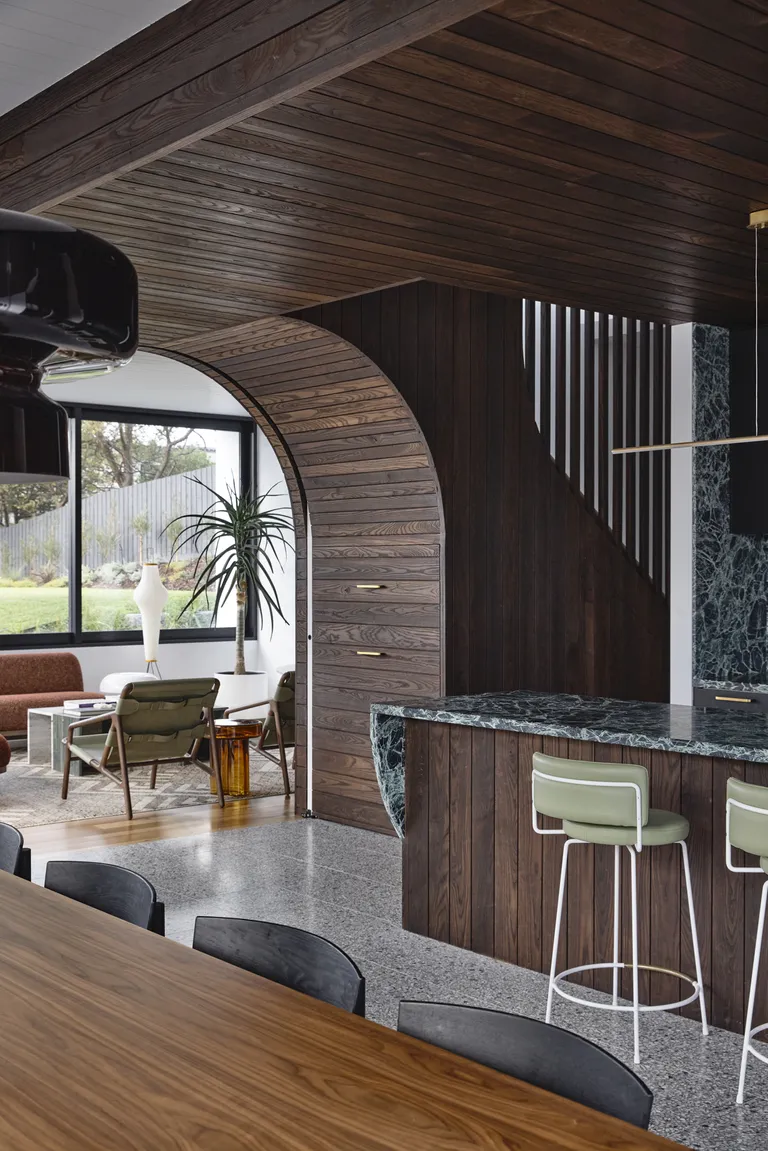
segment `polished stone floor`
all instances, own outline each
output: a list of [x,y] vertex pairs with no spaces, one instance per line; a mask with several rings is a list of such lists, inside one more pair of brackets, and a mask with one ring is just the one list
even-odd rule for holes
[[[367,1015],[385,1025],[395,1026],[399,999],[416,998],[468,1003],[542,1017],[547,985],[543,976],[404,932],[400,926],[400,845],[398,840],[315,820],[301,821],[75,853],[78,858],[98,859],[134,868],[151,880],[167,905],[167,935],[188,945],[197,914],[236,915],[277,920],[316,931],[338,943],[357,961],[367,978]],[[716,1030],[705,1040],[695,1022],[657,1013],[642,1020],[642,1065],[637,1069],[656,1095],[651,1127],[660,1134],[702,1151],[750,1151],[768,1146],[768,1067],[751,1059],[745,1106],[735,1107],[740,1047],[739,1036]],[[631,1026],[628,1017],[588,1010],[558,1001],[553,1021],[599,1042],[624,1061],[631,1062]],[[42,882],[46,857],[36,856],[33,878]]]

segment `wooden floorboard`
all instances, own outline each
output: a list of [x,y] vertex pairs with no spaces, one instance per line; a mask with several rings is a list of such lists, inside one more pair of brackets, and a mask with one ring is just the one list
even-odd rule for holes
[[214,805],[138,814],[130,821],[121,816],[68,821],[39,826],[20,828],[26,844],[32,851],[44,852],[82,850],[101,847],[123,846],[136,843],[206,834],[226,830],[260,826],[297,819],[293,797],[274,796],[259,799],[229,800],[223,810]]

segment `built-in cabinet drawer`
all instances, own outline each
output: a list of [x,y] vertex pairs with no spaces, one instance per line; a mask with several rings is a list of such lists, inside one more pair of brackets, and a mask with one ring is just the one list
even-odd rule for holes
[[768,692],[753,692],[734,689],[718,689],[694,687],[693,698],[693,704],[697,707],[737,710],[748,712],[768,712]]

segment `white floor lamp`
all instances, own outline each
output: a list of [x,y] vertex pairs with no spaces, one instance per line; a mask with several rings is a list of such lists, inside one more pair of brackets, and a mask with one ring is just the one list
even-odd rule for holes
[[142,575],[139,583],[134,591],[134,598],[141,613],[143,639],[147,672],[151,671],[161,679],[158,663],[159,638],[162,614],[169,595],[161,580],[157,563],[143,563],[142,568]]

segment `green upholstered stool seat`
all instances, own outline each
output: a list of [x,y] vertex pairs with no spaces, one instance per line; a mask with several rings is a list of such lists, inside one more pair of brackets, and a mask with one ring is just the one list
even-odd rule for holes
[[[688,819],[677,813],[652,808],[648,810],[648,820],[642,828],[642,841],[643,847],[659,846],[673,844],[686,839],[690,829]],[[636,827],[619,827],[600,824],[589,824],[563,819],[563,830],[567,836],[594,844],[621,846],[633,845],[636,840]]]

